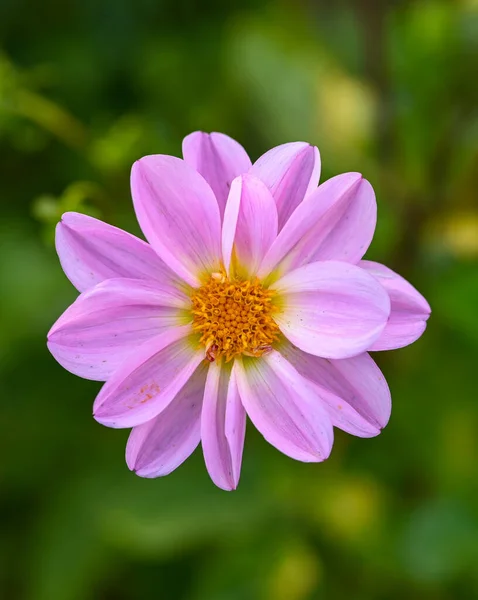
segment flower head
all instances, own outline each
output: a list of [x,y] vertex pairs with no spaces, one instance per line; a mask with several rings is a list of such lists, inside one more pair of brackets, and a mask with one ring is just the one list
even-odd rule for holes
[[126,451],[127,465],[141,477],[165,476],[183,462],[201,442],[208,471],[217,486],[234,490],[239,480],[247,415],[266,440],[287,455],[300,461],[319,462],[329,457],[333,441],[333,425],[360,437],[376,436],[389,420],[391,404],[387,383],[367,351],[399,348],[416,340],[424,331],[430,310],[426,300],[405,280],[383,265],[361,260],[373,237],[376,219],[376,203],[372,186],[357,173],[340,174],[317,187],[321,163],[317,149],[301,141],[273,148],[252,165],[243,147],[226,135],[195,132],[183,141],[184,160],[164,155],[145,156],[133,165],[131,183],[136,216],[149,243],[93,218],[67,212],[57,227],[56,246],[64,272],[81,293],[48,333],[48,347],[59,363],[76,375],[105,382],[94,403],[94,419],[109,427],[132,428]]

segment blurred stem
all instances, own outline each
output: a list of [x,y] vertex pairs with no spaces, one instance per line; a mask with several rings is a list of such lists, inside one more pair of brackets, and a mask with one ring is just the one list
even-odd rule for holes
[[16,94],[13,111],[20,115],[29,119],[41,127],[54,135],[68,146],[76,150],[80,150],[84,149],[87,139],[87,134],[85,129],[81,123],[66,111],[53,102],[31,91],[19,89]]

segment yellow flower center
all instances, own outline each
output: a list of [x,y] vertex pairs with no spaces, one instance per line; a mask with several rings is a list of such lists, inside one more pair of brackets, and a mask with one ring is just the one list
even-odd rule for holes
[[224,356],[226,362],[241,354],[258,357],[271,350],[271,344],[278,338],[279,329],[272,317],[275,307],[272,303],[273,291],[264,289],[258,280],[252,281],[229,280],[224,274],[214,273],[207,284],[194,291],[192,297],[193,329],[201,335],[200,342],[206,346],[206,358],[211,362]]

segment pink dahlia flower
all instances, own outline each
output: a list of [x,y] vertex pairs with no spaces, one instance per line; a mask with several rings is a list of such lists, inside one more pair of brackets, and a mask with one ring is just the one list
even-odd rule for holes
[[321,462],[329,456],[333,442],[333,425],[359,437],[376,436],[389,420],[391,403],[388,385],[367,351],[399,348],[416,340],[424,331],[430,311],[428,303],[409,283],[385,266],[361,260],[372,239],[376,222],[376,202],[372,186],[357,173],[340,174],[317,187],[320,169],[319,150],[305,143],[288,143],[271,150],[252,165],[243,147],[224,134],[195,132],[184,139],[183,159],[162,155],[147,156],[134,163],[130,182],[137,219],[149,243],[93,218],[66,212],[57,228],[56,246],[64,272],[81,293],[48,333],[48,348],[59,363],[77,376],[106,382],[94,402],[94,418],[112,428],[132,428],[126,451],[127,466],[142,477],[165,476],[181,464],[201,442],[208,472],[217,486],[229,490],[238,486],[247,415],[266,440],[286,455],[304,462]]

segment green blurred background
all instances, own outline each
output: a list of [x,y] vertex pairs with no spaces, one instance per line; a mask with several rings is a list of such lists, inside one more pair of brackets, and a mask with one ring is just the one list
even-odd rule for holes
[[[450,600],[478,598],[478,397],[476,379],[478,356],[478,88],[478,1],[380,1],[152,0],[0,0],[0,450],[0,597],[10,600],[249,600],[353,599],[358,600]],[[412,347],[376,356],[393,392],[394,407],[390,424],[379,437],[363,441],[337,431],[334,451],[326,464],[304,465],[281,456],[249,426],[239,491],[230,494],[216,489],[207,476],[200,451],[168,478],[142,481],[128,471],[123,460],[127,432],[104,429],[91,418],[91,405],[99,384],[71,376],[55,363],[45,347],[46,330],[77,295],[60,269],[53,245],[54,224],[65,210],[84,211],[137,234],[128,185],[131,162],[147,153],[180,154],[181,138],[196,129],[229,133],[247,148],[253,160],[273,145],[302,139],[320,146],[324,179],[347,170],[362,171],[376,188],[379,210],[377,233],[368,257],[384,262],[410,279],[429,299],[433,312],[426,334]]]

